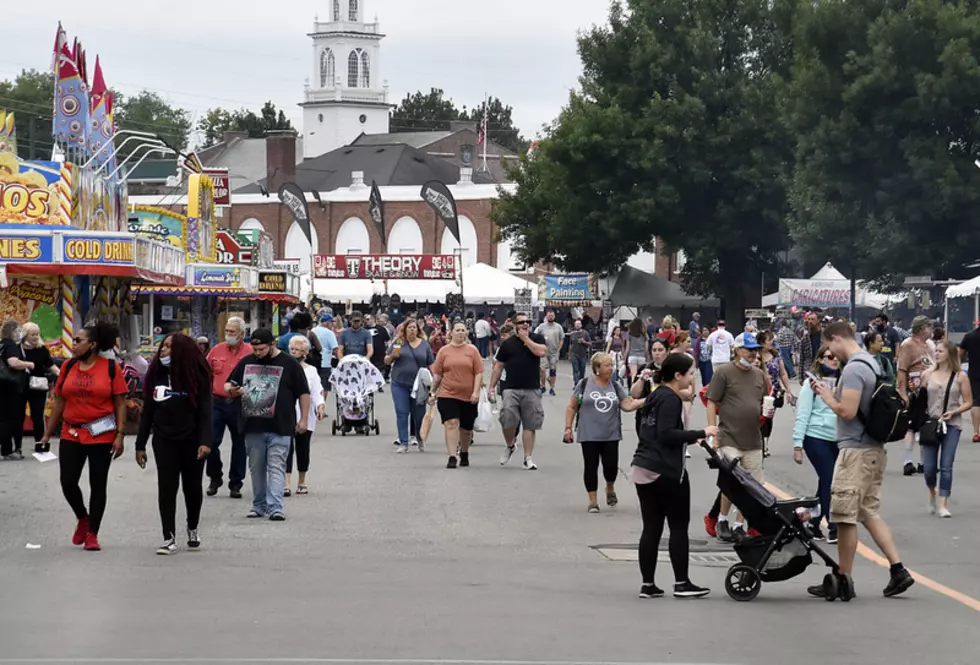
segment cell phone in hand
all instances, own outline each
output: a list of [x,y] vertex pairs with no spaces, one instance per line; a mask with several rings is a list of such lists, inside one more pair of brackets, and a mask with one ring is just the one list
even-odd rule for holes
[[821,382],[820,378],[816,376],[816,375],[809,371],[806,371],[805,374],[809,379],[815,382]]

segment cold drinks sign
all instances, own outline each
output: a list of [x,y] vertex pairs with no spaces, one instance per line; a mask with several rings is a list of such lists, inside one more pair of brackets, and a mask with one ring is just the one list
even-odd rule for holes
[[457,275],[457,258],[453,255],[427,255],[315,255],[314,260],[314,274],[316,278],[355,279],[455,279]]

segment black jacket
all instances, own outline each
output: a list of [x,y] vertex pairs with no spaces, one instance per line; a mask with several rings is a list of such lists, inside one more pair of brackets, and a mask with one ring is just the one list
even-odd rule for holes
[[[212,445],[212,404],[211,383],[206,376],[201,375],[197,393],[196,408],[192,408],[189,397],[185,394],[170,391],[169,369],[160,365],[156,377],[155,386],[150,387],[149,394],[144,400],[136,443],[136,451],[146,450],[147,442],[151,434],[156,438],[196,447]],[[162,386],[165,390],[162,401],[157,401],[153,397],[157,386]]]
[[683,406],[681,398],[668,386],[662,385],[648,396],[641,410],[641,422],[639,432],[639,444],[632,461],[632,465],[657,473],[668,479],[682,480],[685,469],[685,445],[706,437],[704,430],[685,430],[683,424]]

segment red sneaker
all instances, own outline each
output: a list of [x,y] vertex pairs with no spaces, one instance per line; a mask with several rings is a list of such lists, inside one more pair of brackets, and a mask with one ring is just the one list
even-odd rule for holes
[[717,518],[712,517],[709,515],[704,515],[704,521],[705,529],[708,535],[713,538],[717,537]]
[[97,535],[92,533],[87,533],[85,537],[84,544],[84,549],[88,551],[100,551],[101,547],[98,541]]
[[757,537],[761,535],[761,533],[755,529],[750,527],[747,531],[747,535],[750,537]]
[[89,517],[85,517],[78,520],[77,525],[72,538],[72,544],[77,546],[81,545],[85,542],[85,538],[89,530]]
[[972,436],[972,441],[976,443],[980,443],[980,434],[976,434]]

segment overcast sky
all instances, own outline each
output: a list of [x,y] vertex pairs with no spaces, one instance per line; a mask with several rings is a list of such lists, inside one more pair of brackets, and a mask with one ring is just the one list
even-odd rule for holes
[[[4,47],[0,55],[0,80],[13,78],[24,68],[48,69],[57,19],[62,19],[70,39],[78,35],[88,51],[90,76],[99,53],[108,85],[128,94],[144,88],[159,92],[172,103],[188,109],[196,121],[211,106],[259,108],[269,98],[301,129],[300,101],[305,77],[313,80],[310,33],[314,14],[327,21],[331,0],[281,0],[277,3],[248,0],[172,1],[165,3],[113,0],[87,4],[72,0],[47,0],[36,5],[44,11],[31,12],[32,2],[11,3],[3,9]],[[604,0],[360,0],[366,3],[366,20],[377,17],[386,36],[382,44],[382,77],[389,81],[391,100],[396,103],[407,93],[439,86],[460,106],[481,103],[486,91],[514,107],[515,121],[526,136],[532,137],[558,114],[582,70],[576,50],[576,33],[607,18],[608,3]]]

